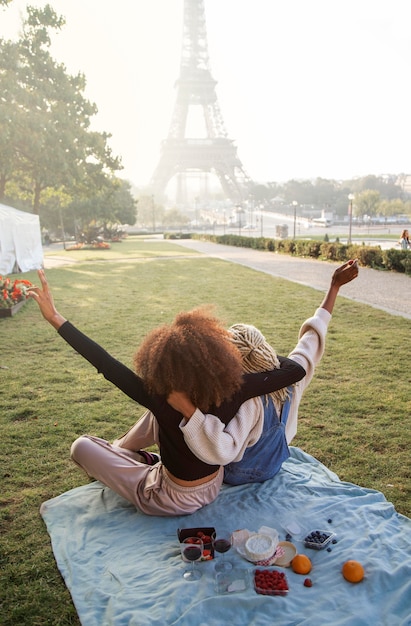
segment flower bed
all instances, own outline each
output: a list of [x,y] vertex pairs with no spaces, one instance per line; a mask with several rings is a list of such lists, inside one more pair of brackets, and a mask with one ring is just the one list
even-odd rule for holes
[[111,248],[110,244],[103,241],[101,242],[85,243],[81,242],[71,245],[65,249],[68,251],[81,250],[104,249],[109,249]]
[[0,317],[9,317],[15,314],[23,305],[28,297],[27,292],[32,285],[30,281],[22,279],[18,279],[12,280],[7,277],[0,276]]

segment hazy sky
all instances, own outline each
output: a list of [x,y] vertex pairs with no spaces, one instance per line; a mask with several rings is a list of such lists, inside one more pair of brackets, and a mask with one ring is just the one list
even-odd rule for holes
[[[411,34],[411,0],[204,0],[212,76],[217,80],[217,95],[229,137],[234,140],[243,166],[254,180],[279,182],[295,178],[347,178],[369,174],[411,173]],[[92,126],[113,134],[110,144],[115,154],[122,156],[124,168],[120,175],[139,185],[147,184],[158,160],[161,142],[167,135],[175,97],[174,83],[179,74],[184,0],[48,0],[56,11],[65,16],[67,22],[62,32],[53,37],[52,55],[72,73],[83,72],[87,80],[86,96],[98,105],[99,112]],[[19,15],[28,2],[14,0],[8,8],[0,8],[0,36],[10,38],[19,31]],[[44,6],[44,0],[30,0],[31,5]]]

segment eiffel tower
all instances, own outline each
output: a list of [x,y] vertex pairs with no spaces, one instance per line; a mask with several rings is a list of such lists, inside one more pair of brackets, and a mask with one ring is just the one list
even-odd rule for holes
[[[232,140],[228,138],[215,91],[216,83],[210,72],[204,5],[204,0],[184,0],[183,39],[179,78],[176,82],[177,95],[167,138],[162,142],[160,158],[150,183],[150,190],[159,198],[164,198],[167,185],[176,176],[176,201],[179,206],[187,204],[187,184],[195,177],[208,179],[210,174],[216,175],[221,186],[224,196],[235,204],[239,204],[246,199],[252,181],[245,171],[237,154],[237,150]],[[204,137],[187,137],[189,113],[200,111],[203,115]]]

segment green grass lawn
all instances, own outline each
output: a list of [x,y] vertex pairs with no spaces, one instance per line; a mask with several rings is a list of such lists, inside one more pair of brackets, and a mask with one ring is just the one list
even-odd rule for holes
[[199,254],[193,250],[179,248],[171,242],[153,237],[150,239],[137,236],[130,236],[119,242],[112,242],[109,249],[87,249],[69,250],[70,243],[65,243],[66,249],[63,248],[63,244],[49,246],[44,248],[44,254],[46,257],[55,256],[77,262],[127,260],[141,258],[177,257],[182,254],[189,255]]
[[[0,623],[7,625],[58,625],[79,624],[71,599],[56,567],[47,531],[38,511],[42,502],[88,481],[69,459],[70,443],[83,432],[111,439],[125,431],[144,410],[107,383],[87,362],[75,353],[42,318],[36,304],[30,300],[15,317],[0,320],[1,355],[0,359],[1,487],[1,590]],[[67,318],[131,367],[133,352],[150,328],[171,320],[177,312],[204,303],[215,303],[217,313],[228,325],[239,321],[253,323],[261,329],[280,354],[287,354],[295,344],[301,322],[313,313],[323,297],[318,291],[220,260],[205,258],[166,242],[144,242],[144,254],[129,253],[116,260],[106,255],[106,263],[86,262],[47,271],[57,307]],[[401,514],[411,515],[409,463],[411,406],[409,353],[410,321],[339,297],[328,333],[326,353],[301,404],[298,435],[293,443],[322,461],[343,480],[382,491]],[[37,283],[35,271],[23,276]],[[79,252],[69,253],[80,259]]]

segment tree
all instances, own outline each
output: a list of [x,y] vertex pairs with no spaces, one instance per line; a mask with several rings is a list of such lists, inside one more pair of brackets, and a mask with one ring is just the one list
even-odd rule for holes
[[115,230],[119,225],[130,224],[134,224],[136,220],[136,208],[137,202],[130,193],[130,184],[126,181],[114,177],[111,179],[107,179],[103,187],[92,196],[88,195],[81,198],[76,197],[63,211],[64,218],[64,222],[69,225],[68,232],[75,223],[75,234],[89,230],[91,225],[98,230],[105,232]]
[[373,216],[377,214],[380,201],[380,193],[375,190],[368,189],[361,192],[355,195],[355,202],[354,206],[355,210],[355,214],[358,216]]
[[12,178],[14,173],[18,167],[18,160],[15,147],[17,140],[19,108],[15,105],[17,101],[16,92],[17,85],[15,80],[18,64],[18,53],[17,46],[11,42],[7,42],[1,39],[0,42],[0,91],[1,95],[0,100],[0,202],[5,199],[6,185]]
[[314,193],[313,186],[311,182],[307,180],[303,181],[292,180],[285,183],[283,193],[284,199],[287,204],[291,204],[296,201],[299,205],[310,204],[314,204]]
[[176,208],[172,208],[164,213],[163,219],[163,223],[164,227],[169,228],[173,228],[180,229],[188,225],[190,221],[189,217]]
[[142,227],[146,228],[155,232],[158,225],[163,223],[164,207],[155,203],[154,196],[143,195],[139,197],[138,206],[138,224]]
[[249,195],[252,200],[257,204],[262,203],[269,200],[273,198],[277,195],[278,186],[276,184],[268,185],[258,184],[254,184],[250,189]]
[[[50,30],[60,30],[64,24],[64,18],[58,16],[50,6],[46,5],[42,10],[27,6],[27,17],[23,24],[23,33],[17,43],[2,42],[0,78],[7,90],[2,90],[2,113],[0,117],[1,130],[5,129],[7,140],[0,143],[0,171],[3,177],[3,196],[5,192],[6,178],[10,179],[10,169],[6,168],[7,159],[12,155],[13,178],[18,179],[22,194],[31,194],[33,211],[39,214],[42,194],[48,188],[73,190],[77,187],[99,188],[105,178],[121,168],[120,160],[112,155],[107,143],[110,134],[90,132],[90,118],[98,112],[96,106],[84,98],[85,78],[81,73],[73,77],[67,73],[64,65],[56,63],[49,53],[50,39]],[[14,85],[9,79],[14,73]]]
[[405,213],[405,205],[402,200],[397,198],[392,200],[383,200],[379,206],[379,210],[380,214],[387,217],[391,216],[398,215]]

